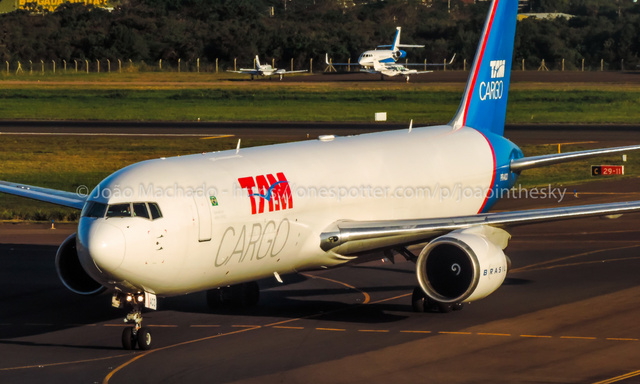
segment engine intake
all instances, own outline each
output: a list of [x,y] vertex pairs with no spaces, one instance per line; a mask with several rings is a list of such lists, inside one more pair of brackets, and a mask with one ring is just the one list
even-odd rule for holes
[[74,233],[67,238],[58,249],[56,256],[55,263],[58,276],[66,288],[77,294],[84,295],[95,295],[103,292],[106,288],[91,278],[86,272],[82,266],[79,259],[76,247],[76,234]]
[[[443,303],[455,303],[475,301],[487,296],[496,290],[504,281],[508,268],[508,259],[502,249],[481,232],[462,230],[437,238],[431,242],[423,249],[418,257],[416,271],[419,283],[423,291],[433,300]],[[501,230],[493,229],[494,233]]]

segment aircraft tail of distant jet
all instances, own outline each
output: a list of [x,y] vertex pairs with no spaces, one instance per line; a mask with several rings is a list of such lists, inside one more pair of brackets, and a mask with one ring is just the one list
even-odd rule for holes
[[401,27],[398,26],[396,29],[396,34],[393,41],[392,45],[381,45],[377,48],[389,48],[391,53],[391,57],[387,58],[388,62],[394,62],[401,58],[405,58],[407,53],[399,48],[424,48],[424,45],[418,45],[402,44],[400,43],[401,31]]
[[515,34],[516,18],[509,15],[517,13],[517,2],[507,2],[503,6],[502,2],[494,1],[490,15],[486,20],[483,32],[460,106],[454,118],[450,123],[456,130],[464,126],[470,127],[485,133],[503,134],[506,112]]

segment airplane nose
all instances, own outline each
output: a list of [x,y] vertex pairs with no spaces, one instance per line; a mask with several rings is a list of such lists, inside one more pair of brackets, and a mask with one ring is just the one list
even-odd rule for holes
[[126,249],[125,246],[125,238],[121,229],[103,220],[99,220],[86,225],[81,225],[78,232],[78,237],[82,246],[87,252],[97,267],[104,272],[113,272],[121,265],[124,259]]

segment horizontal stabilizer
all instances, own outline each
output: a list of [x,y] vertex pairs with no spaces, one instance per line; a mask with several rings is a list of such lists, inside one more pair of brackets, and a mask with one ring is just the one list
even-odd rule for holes
[[426,46],[424,45],[416,45],[404,44],[400,44],[396,46],[402,48],[423,48]]
[[560,163],[580,160],[600,156],[613,154],[640,149],[640,145],[633,145],[631,146],[617,147],[580,151],[545,155],[526,157],[512,160],[510,166],[510,171],[519,173],[524,170],[534,168],[546,166]]
[[[426,46],[424,45],[417,45],[403,44],[400,44],[396,45],[397,48],[423,48]],[[392,45],[380,45],[376,47],[379,48],[393,48],[394,46]]]

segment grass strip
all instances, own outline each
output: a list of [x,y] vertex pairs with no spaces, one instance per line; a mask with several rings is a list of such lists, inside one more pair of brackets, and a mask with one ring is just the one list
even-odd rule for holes
[[[7,87],[0,89],[0,119],[171,121],[322,121],[327,122],[372,121],[375,113],[386,111],[390,122],[405,122],[413,119],[416,125],[442,124],[448,122],[457,110],[462,90],[451,86],[428,90],[424,86],[416,87],[382,89],[375,87],[365,89],[341,88],[334,89],[323,85],[297,88],[289,85],[283,87],[261,86],[237,87],[217,86],[213,88],[181,88],[173,89],[113,88],[74,87],[59,85],[38,87],[26,86],[19,88]],[[564,123],[589,124],[637,124],[640,119],[640,89],[602,89],[580,88],[567,90],[562,87],[555,89],[551,85],[546,89],[531,88],[515,89],[510,92],[507,124],[539,123],[543,124]]]

